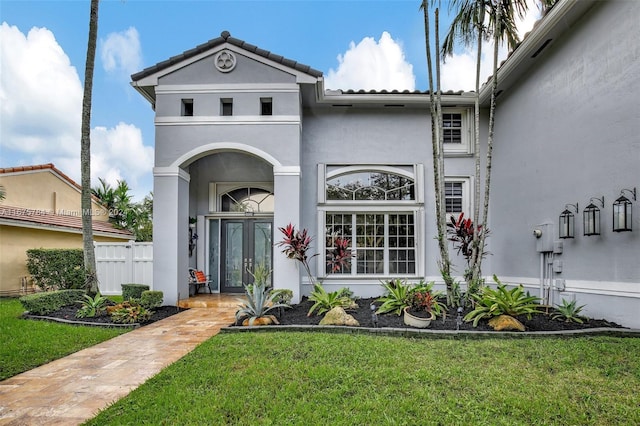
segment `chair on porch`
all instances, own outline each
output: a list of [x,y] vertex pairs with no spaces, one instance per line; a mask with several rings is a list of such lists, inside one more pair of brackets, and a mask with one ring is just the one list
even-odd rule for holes
[[189,296],[193,296],[199,293],[201,288],[205,287],[209,289],[209,293],[212,293],[211,285],[212,281],[208,275],[205,275],[203,271],[194,269],[195,268],[189,268]]

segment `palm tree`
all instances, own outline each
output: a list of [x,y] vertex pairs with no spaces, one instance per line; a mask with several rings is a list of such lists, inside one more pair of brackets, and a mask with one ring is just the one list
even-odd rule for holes
[[[498,45],[506,40],[509,50],[514,49],[520,41],[516,26],[516,18],[522,18],[528,10],[527,0],[452,0],[451,8],[458,11],[443,42],[442,53],[444,57],[452,54],[457,40],[468,46],[476,43],[477,52],[476,65],[474,153],[475,159],[475,189],[473,221],[479,232],[474,233],[468,280],[469,285],[477,284],[481,275],[481,266],[484,252],[490,195],[493,141],[498,80]],[[480,68],[483,40],[494,40],[493,75],[491,82],[491,92],[489,116],[483,205],[482,216],[480,216],[480,192],[481,172],[479,146],[480,107],[479,103],[480,89]],[[540,0],[541,4],[547,9],[558,0]]]
[[0,201],[5,199],[6,197],[6,191],[4,187],[5,186],[0,185]]
[[81,198],[84,262],[87,292],[91,295],[99,294],[94,246],[93,240],[90,171],[90,135],[92,91],[97,39],[98,15],[99,0],[91,0],[88,43],[84,79],[84,89],[82,109],[81,136],[81,183],[82,189]]
[[[451,302],[454,282],[451,276],[451,267],[446,236],[446,216],[444,198],[444,181],[443,126],[441,99],[440,72],[439,25],[439,1],[431,0],[423,0],[420,7],[423,12],[425,33],[426,50],[429,86],[433,166],[434,178],[434,187],[436,210],[437,238],[440,254],[438,265],[446,286],[448,302]],[[434,94],[434,85],[430,35],[429,4],[437,5],[434,10],[434,19],[436,46],[435,52],[436,84],[436,94]]]

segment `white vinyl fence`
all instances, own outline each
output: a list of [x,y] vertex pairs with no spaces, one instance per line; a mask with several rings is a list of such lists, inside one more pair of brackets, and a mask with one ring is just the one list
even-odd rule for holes
[[126,243],[95,242],[95,249],[98,279],[101,293],[107,295],[121,294],[121,284],[126,283],[148,284],[153,290],[153,243],[149,242],[137,242],[131,241]]

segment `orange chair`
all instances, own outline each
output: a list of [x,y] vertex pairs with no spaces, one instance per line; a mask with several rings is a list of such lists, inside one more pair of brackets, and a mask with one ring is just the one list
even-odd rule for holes
[[195,268],[189,268],[189,296],[193,296],[199,293],[201,288],[205,287],[209,289],[209,293],[212,293],[211,285],[212,281],[208,275],[205,275],[203,271],[194,269]]

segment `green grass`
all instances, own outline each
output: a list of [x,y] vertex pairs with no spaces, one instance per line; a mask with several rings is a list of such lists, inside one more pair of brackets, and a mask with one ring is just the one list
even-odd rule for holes
[[19,318],[24,310],[18,299],[0,299],[0,381],[72,353],[129,331],[125,329],[104,328],[68,325],[42,321],[27,320]]
[[640,383],[640,339],[609,337],[465,340],[435,340],[321,333],[276,332],[264,333],[221,334],[205,342],[181,360],[175,363],[90,421],[88,425],[189,425],[222,424],[245,425],[320,425],[436,424],[511,425],[617,425],[640,424],[638,393]]

